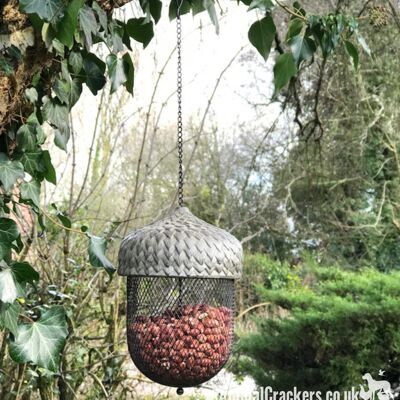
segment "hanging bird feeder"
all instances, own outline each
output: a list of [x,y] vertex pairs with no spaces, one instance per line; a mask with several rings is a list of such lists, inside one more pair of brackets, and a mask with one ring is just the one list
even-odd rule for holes
[[177,7],[178,97],[178,158],[179,162],[178,199],[179,206],[162,219],[132,232],[123,240],[119,253],[119,275],[127,276],[127,337],[129,350],[132,360],[141,372],[153,381],[164,385],[178,388],[177,393],[182,395],[184,387],[196,386],[214,377],[223,367],[230,355],[233,337],[235,298],[235,279],[240,278],[242,266],[242,247],[240,242],[228,232],[205,222],[193,215],[183,204],[183,174],[182,157],[183,151],[181,98],[182,88],[180,3]]

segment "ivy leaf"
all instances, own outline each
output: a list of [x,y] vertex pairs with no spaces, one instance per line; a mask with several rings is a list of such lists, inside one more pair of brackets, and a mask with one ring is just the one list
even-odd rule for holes
[[33,87],[29,88],[28,87],[25,91],[25,95],[28,100],[33,104],[38,100],[38,95],[37,90]]
[[53,164],[52,164],[50,155],[48,150],[46,150],[42,152],[42,159],[45,169],[44,173],[44,177],[47,181],[56,185],[57,181],[56,174]]
[[14,241],[19,237],[19,233],[18,228],[14,220],[13,220],[9,218],[0,218],[0,242],[10,244]]
[[118,21],[112,21],[110,24],[110,28],[111,36],[113,51],[115,53],[117,53],[123,50],[124,48],[123,38],[124,34],[124,28],[122,24]]
[[120,86],[126,82],[127,78],[125,72],[124,64],[123,60],[118,58],[115,54],[108,54],[106,61],[108,67],[108,71],[111,82],[111,93],[114,93]]
[[75,74],[79,74],[83,67],[83,58],[81,53],[76,51],[72,51],[69,55],[68,62],[72,69]]
[[57,38],[70,49],[72,49],[74,42],[74,34],[77,27],[78,19],[78,13],[80,9],[84,4],[84,0],[72,0],[69,4],[64,15],[64,16],[57,26]]
[[192,15],[194,16],[206,10],[205,9],[205,8],[202,0],[193,0],[191,1],[191,5]]
[[69,102],[70,91],[71,89],[69,82],[64,79],[57,77],[54,83],[53,88],[54,92],[58,98],[62,103],[68,104]]
[[64,227],[69,228],[73,227],[72,226],[71,220],[63,214],[59,212],[57,215],[58,219],[60,220]]
[[4,160],[0,160],[0,180],[6,192],[10,192],[18,179],[24,178],[24,174],[23,165],[18,161]]
[[297,72],[296,64],[293,58],[293,55],[289,53],[285,53],[280,55],[277,59],[274,68],[274,73],[275,93],[278,93],[281,89],[287,85],[291,78],[295,76]]
[[352,64],[356,70],[358,68],[359,60],[359,54],[357,49],[352,42],[351,42],[347,40],[343,43],[345,44],[345,48],[351,60]]
[[142,17],[143,18],[137,18],[129,19],[126,25],[126,30],[129,36],[135,40],[143,44],[144,49],[149,44],[154,35],[153,26],[153,22],[149,21]]
[[40,184],[34,180],[33,180],[29,182],[24,182],[21,186],[21,197],[25,200],[31,200],[33,204],[39,207],[40,201]]
[[97,267],[104,268],[110,276],[116,271],[113,264],[109,261],[105,254],[107,243],[105,238],[95,236],[91,235],[87,235],[89,236],[89,245],[88,249],[89,257],[89,261],[92,266]]
[[[17,283],[14,277],[12,270],[7,265],[0,271],[0,301],[4,303],[13,303],[21,294],[21,287]],[[0,262],[5,265],[4,261]]]
[[24,282],[32,283],[39,280],[39,275],[31,265],[27,262],[13,262],[10,266],[14,276],[17,281],[21,283],[26,283]]
[[68,115],[69,117],[69,110],[67,106],[62,104],[59,100],[54,98],[49,100],[44,104],[43,109],[44,115],[47,121],[54,126],[64,130],[69,130]]
[[[171,0],[169,6],[169,18],[171,21],[176,18],[177,14],[177,3],[175,0]],[[191,1],[187,0],[182,0],[180,11],[181,16],[190,12],[191,8]]]
[[98,30],[97,21],[93,10],[88,6],[86,5],[79,10],[79,18],[80,26],[84,33],[86,46],[88,48],[92,47],[93,42],[92,38],[92,34],[97,34]]
[[125,73],[127,77],[127,79],[125,83],[125,86],[128,92],[133,95],[134,83],[134,66],[131,58],[129,54],[125,53],[123,57],[122,57],[124,64]]
[[316,44],[312,38],[306,37],[302,35],[298,35],[292,37],[288,42],[292,52],[293,57],[297,65],[300,65],[301,62],[310,58],[313,56],[317,49]]
[[27,152],[22,155],[20,159],[21,162],[24,168],[24,170],[32,176],[36,176],[37,173],[44,172],[45,168],[42,162],[42,154],[41,150],[36,152]]
[[0,70],[2,70],[6,76],[11,76],[13,73],[13,65],[7,60],[3,57],[1,55],[0,60]]
[[211,21],[215,27],[216,33],[217,34],[219,34],[219,23],[217,14],[215,6],[214,0],[203,0],[203,5],[207,11],[209,15]]
[[27,14],[37,14],[41,19],[54,22],[54,20],[58,19],[63,13],[65,8],[63,0],[19,0],[19,6],[21,11]]
[[92,5],[93,10],[95,11],[99,18],[99,21],[101,26],[106,33],[107,29],[107,13],[100,7],[96,1],[94,1]]
[[67,151],[67,146],[70,136],[69,130],[63,130],[55,129],[54,132],[55,135],[54,142],[56,146],[65,151]]
[[273,41],[276,33],[276,28],[273,19],[271,15],[267,15],[267,16],[256,22],[252,24],[250,28],[248,33],[248,37],[251,43],[258,51],[265,61],[268,59]]
[[286,36],[286,40],[288,41],[295,36],[300,35],[302,31],[305,26],[305,24],[303,20],[299,18],[293,18],[290,22],[288,29],[287,35]]
[[162,9],[162,1],[158,0],[149,0],[149,7],[150,13],[154,20],[154,21],[156,25],[159,21],[161,17]]
[[11,252],[12,248],[11,244],[0,242],[0,260],[9,260],[11,257]]
[[60,358],[60,353],[64,346],[66,338],[68,334],[65,312],[62,306],[54,306],[44,312],[38,320],[32,323],[19,325],[17,334],[14,340],[10,342],[9,349],[11,358],[18,363],[32,362],[40,367],[45,368],[53,372],[57,372]]
[[248,11],[250,11],[254,9],[258,9],[264,12],[264,13],[272,11],[274,7],[274,3],[270,0],[252,0],[249,6]]
[[82,92],[82,84],[80,80],[76,78],[75,78],[71,80],[70,85],[70,89],[68,101],[69,107],[71,108],[76,104],[80,97]]
[[104,75],[106,67],[105,63],[93,54],[89,52],[84,59],[84,68],[86,75],[86,84],[93,94],[97,96],[97,92],[103,88],[106,82]]
[[18,129],[17,134],[17,145],[19,150],[24,151],[32,151],[36,149],[36,139],[35,134],[32,130],[30,126],[28,124],[24,124]]
[[17,304],[13,303],[7,303],[1,305],[0,316],[0,323],[3,327],[7,329],[16,337],[17,333],[18,325],[17,325],[20,307]]

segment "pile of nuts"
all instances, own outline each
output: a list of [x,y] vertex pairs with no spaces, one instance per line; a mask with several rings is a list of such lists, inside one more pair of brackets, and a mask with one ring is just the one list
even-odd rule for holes
[[166,310],[162,315],[146,317],[138,316],[128,326],[128,341],[132,357],[138,367],[150,378],[160,383],[178,386],[191,386],[204,382],[218,373],[228,359],[232,337],[233,321],[232,309],[224,307],[214,307],[203,304],[195,304],[180,307],[174,310]]

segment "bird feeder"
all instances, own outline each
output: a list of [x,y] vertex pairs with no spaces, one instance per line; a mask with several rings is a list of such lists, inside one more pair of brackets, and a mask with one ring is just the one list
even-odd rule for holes
[[178,207],[165,218],[132,232],[123,240],[119,254],[119,274],[127,277],[127,337],[130,355],[137,368],[146,376],[155,382],[165,385],[179,388],[177,393],[184,393],[182,388],[201,384],[216,375],[223,367],[230,355],[233,336],[235,297],[235,279],[241,275],[242,263],[242,247],[240,242],[228,232],[205,222],[195,216],[185,207]]
[[235,279],[240,277],[242,265],[242,247],[240,242],[229,233],[196,217],[183,204],[183,143],[182,98],[181,31],[180,9],[183,0],[177,0],[177,88],[178,110],[177,126],[178,174],[178,207],[162,219],[130,233],[122,242],[119,253],[119,274],[127,277],[127,338],[130,355],[134,363],[143,374],[157,383],[178,388],[177,393],[182,395],[184,387],[197,386],[215,376],[223,367],[230,355],[233,337],[235,298]]

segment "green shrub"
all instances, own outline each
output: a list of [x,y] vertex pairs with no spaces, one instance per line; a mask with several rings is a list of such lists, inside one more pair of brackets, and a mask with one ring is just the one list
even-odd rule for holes
[[308,266],[303,268],[301,273],[304,284],[276,289],[258,285],[257,292],[262,301],[269,301],[277,308],[281,307],[287,311],[279,318],[257,317],[257,332],[244,334],[238,342],[232,369],[238,376],[251,375],[259,386],[271,386],[277,390],[286,390],[295,386],[303,390],[347,390],[362,383],[362,375],[366,372],[377,373],[380,369],[385,370],[385,379],[398,384],[400,376],[400,271],[386,274],[373,269],[366,269],[356,272],[344,271],[338,268]]

